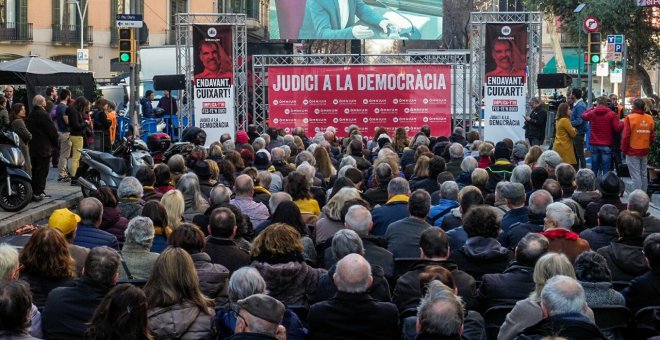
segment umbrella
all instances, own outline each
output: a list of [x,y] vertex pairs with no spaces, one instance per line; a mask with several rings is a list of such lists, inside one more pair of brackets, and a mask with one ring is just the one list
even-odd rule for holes
[[67,73],[90,73],[88,71],[81,69],[55,61],[34,56],[29,56],[1,63],[0,64],[0,72],[9,72],[33,74],[44,74]]

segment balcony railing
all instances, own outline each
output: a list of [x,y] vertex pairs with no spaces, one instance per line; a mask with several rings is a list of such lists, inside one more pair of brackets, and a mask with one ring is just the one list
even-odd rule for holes
[[22,41],[27,42],[33,40],[33,24],[25,22],[7,22],[0,24],[0,41],[7,41],[18,42]]
[[[52,25],[52,41],[56,43],[71,44],[80,43],[80,25]],[[89,44],[93,42],[93,26],[84,26],[84,43]]]

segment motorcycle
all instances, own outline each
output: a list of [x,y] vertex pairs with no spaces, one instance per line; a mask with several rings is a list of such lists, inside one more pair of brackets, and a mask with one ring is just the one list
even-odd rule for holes
[[21,210],[31,201],[33,194],[31,183],[31,176],[25,172],[22,168],[25,162],[25,158],[20,149],[20,140],[18,135],[12,131],[4,130],[0,132],[0,178],[4,178],[0,182],[0,207],[7,211],[13,212]]
[[140,166],[146,166],[153,167],[154,163],[153,159],[145,142],[140,139],[136,139],[129,137],[124,139],[117,149],[113,150],[113,154],[84,149],[78,149],[81,153],[81,167],[79,170],[80,175],[78,179],[84,197],[88,197],[92,191],[101,186],[106,186],[111,188],[115,193],[124,176],[134,176]]

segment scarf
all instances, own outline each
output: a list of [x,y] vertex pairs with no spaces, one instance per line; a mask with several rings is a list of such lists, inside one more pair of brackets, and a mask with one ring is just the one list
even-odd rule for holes
[[579,236],[578,234],[564,229],[554,229],[540,233],[543,235],[552,240],[559,239],[576,240],[580,237]]

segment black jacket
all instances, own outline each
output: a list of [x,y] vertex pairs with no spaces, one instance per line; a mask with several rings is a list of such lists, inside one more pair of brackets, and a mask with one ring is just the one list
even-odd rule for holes
[[418,178],[412,178],[409,183],[411,192],[418,189],[422,189],[428,191],[429,195],[438,190],[440,190],[436,179],[428,177]]
[[498,240],[501,244],[503,246],[511,250],[515,249],[521,239],[529,233],[535,233],[542,232],[544,223],[545,214],[535,214],[529,213],[529,220],[527,223],[523,223],[515,224],[511,225],[508,231],[499,235]]
[[309,339],[316,340],[326,339],[331,340],[349,339],[400,340],[399,317],[395,304],[384,302],[379,302],[371,297],[366,293],[348,293],[338,292],[332,299],[312,305],[310,309],[308,319]]
[[[372,236],[361,237],[365,253],[364,258],[373,266],[379,266],[383,271],[383,275],[389,280],[393,278],[394,274],[394,257],[392,253],[380,245],[380,244],[384,242],[382,239]],[[329,269],[337,263],[337,260],[332,253],[331,244],[331,239],[329,239],[330,242],[325,242],[326,248],[323,252],[323,267]]]
[[649,270],[645,257],[642,253],[644,239],[640,237],[638,238],[632,238],[613,241],[610,245],[597,250],[598,253],[605,257],[612,275],[612,281],[629,281],[645,273]]
[[470,237],[462,248],[452,252],[450,259],[454,261],[460,269],[471,275],[476,280],[481,280],[484,274],[495,273],[501,273],[506,269],[512,259],[513,252],[506,248],[502,247],[496,239],[492,238],[477,237]]
[[388,199],[387,185],[380,185],[377,187],[371,188],[366,191],[363,196],[370,204],[373,208],[377,205],[382,205],[386,203]]
[[533,275],[534,267],[520,265],[514,262],[503,273],[483,275],[481,284],[477,292],[476,299],[477,308],[482,313],[493,306],[515,305],[517,301],[526,299],[535,288],[533,280]]
[[604,196],[599,199],[588,204],[585,210],[585,227],[589,228],[597,225],[598,219],[597,214],[601,207],[606,204],[611,204],[616,206],[620,211],[627,210],[627,204],[621,202],[620,198],[617,196]]
[[426,266],[440,266],[452,272],[455,285],[458,290],[458,295],[462,298],[465,303],[467,308],[472,309],[474,304],[474,297],[476,289],[476,283],[473,277],[461,270],[457,266],[453,261],[447,260],[443,261],[421,260],[412,265],[409,270],[398,279],[393,294],[393,301],[401,311],[419,306],[421,295],[419,276]]
[[568,313],[566,314],[558,314],[542,320],[535,325],[524,330],[517,339],[541,339],[547,336],[556,337],[563,337],[569,339],[581,339],[585,340],[594,339],[608,339],[600,331],[596,325],[591,322],[588,318],[581,314],[575,313]]
[[616,228],[612,226],[597,226],[592,228],[584,230],[580,234],[580,238],[587,240],[592,250],[597,250],[603,247],[607,246],[618,238],[618,234]]
[[525,132],[525,137],[529,139],[536,138],[542,141],[545,137],[545,132],[547,116],[547,112],[540,106],[539,106],[531,112],[529,116],[530,120],[525,122],[524,126]]
[[223,265],[232,273],[241,267],[250,265],[250,255],[238,247],[235,242],[229,239],[209,237],[203,252],[207,253],[210,257],[212,262]]
[[26,126],[28,130],[32,135],[32,138],[29,142],[30,156],[39,157],[46,157],[51,155],[53,148],[58,144],[58,133],[49,114],[42,108],[35,106],[26,119]]
[[645,307],[652,306],[656,306],[660,305],[660,270],[656,269],[651,271],[632,280],[630,286],[624,289],[622,293],[626,301],[626,306],[631,310],[633,314]]
[[[316,289],[313,294],[309,304],[312,304],[328,300],[337,294],[337,288],[333,280],[333,276],[336,271],[336,267],[334,264],[326,274],[322,275],[319,279]],[[372,298],[382,302],[391,302],[391,298],[389,285],[385,277],[382,269],[378,266],[371,266],[373,281],[372,285],[367,292]]]
[[82,339],[88,323],[91,319],[94,312],[107,293],[112,287],[101,284],[85,277],[75,281],[75,286],[71,287],[62,287],[54,289],[49,295],[46,306],[42,314],[42,327],[46,339]]

